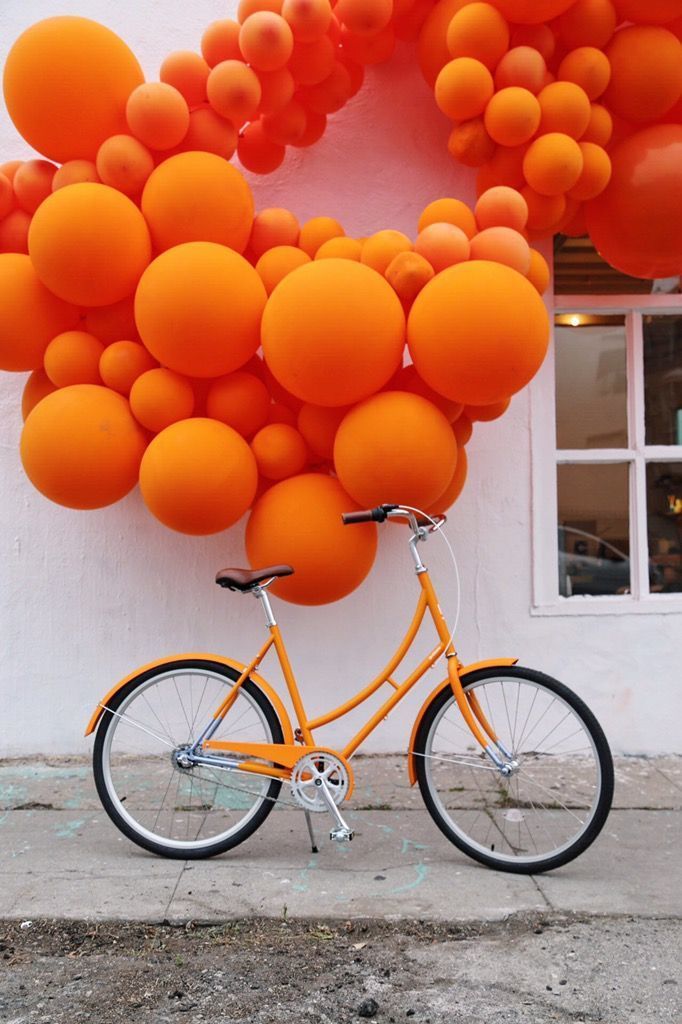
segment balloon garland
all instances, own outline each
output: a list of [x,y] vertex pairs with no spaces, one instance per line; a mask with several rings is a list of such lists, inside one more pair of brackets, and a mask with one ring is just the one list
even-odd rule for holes
[[[550,282],[547,264],[528,242],[557,233],[589,235],[611,265],[638,277],[672,276],[682,270],[682,0],[257,0],[240,0],[237,19],[216,20],[203,34],[200,52],[174,52],[162,64],[158,82],[146,82],[133,52],[108,28],[80,17],[52,17],[25,30],[9,52],[3,80],[7,109],[22,137],[45,158],[3,164],[0,174],[0,369],[31,372],[23,392],[21,458],[30,481],[50,500],[77,510],[103,507],[122,498],[138,483],[150,513],[171,529],[199,536],[227,529],[251,509],[245,542],[251,562],[293,561],[298,573],[275,588],[285,599],[308,605],[337,600],[357,587],[371,568],[377,544],[373,525],[343,531],[338,514],[355,506],[394,500],[442,512],[458,498],[467,477],[466,450],[474,423],[497,419],[538,370],[546,351],[550,324],[541,296]],[[479,198],[474,210],[455,197],[436,200],[421,213],[414,238],[390,229],[351,239],[336,220],[320,215],[301,225],[288,209],[255,210],[250,186],[233,162],[258,175],[274,172],[290,148],[314,145],[331,117],[361,89],[366,67],[389,59],[397,41],[416,40],[418,61],[442,113],[453,122],[447,146],[454,160],[476,170]]]

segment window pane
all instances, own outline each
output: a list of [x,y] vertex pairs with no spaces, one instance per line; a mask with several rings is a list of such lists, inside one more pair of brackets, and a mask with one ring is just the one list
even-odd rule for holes
[[558,480],[559,575],[560,594],[566,597],[574,595],[612,595],[630,593],[629,526],[629,467],[627,463],[612,464],[561,464],[557,466]]
[[682,591],[682,463],[649,463],[647,467],[647,501],[650,574],[650,587],[652,592],[669,593]]
[[557,316],[555,329],[557,444],[559,449],[624,448],[628,446],[627,422],[626,334],[624,315],[598,317],[585,314],[562,314]]
[[652,445],[682,445],[682,316],[646,315],[643,322],[645,388],[645,413],[646,443]]

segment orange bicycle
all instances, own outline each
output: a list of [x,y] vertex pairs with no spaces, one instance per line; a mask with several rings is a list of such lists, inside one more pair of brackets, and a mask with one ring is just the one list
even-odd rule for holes
[[[225,569],[215,579],[220,586],[259,598],[270,636],[247,666],[217,655],[189,654],[165,658],[143,667],[118,683],[96,707],[85,734],[95,732],[94,773],[99,796],[110,818],[125,835],[145,849],[171,858],[202,858],[225,852],[247,839],[268,817],[284,783],[305,813],[314,850],[311,812],[328,812],[333,820],[330,839],[345,842],[354,837],[340,810],[353,791],[352,757],[370,733],[442,656],[447,660],[447,676],[427,697],[415,721],[407,755],[410,782],[418,782],[427,809],[444,835],[463,852],[493,869],[533,874],[558,867],[579,855],[596,839],[608,815],[613,793],[613,763],[604,733],[585,703],[560,682],[507,658],[462,665],[419,548],[444,525],[444,517],[432,518],[406,506],[385,505],[342,516],[346,524],[401,518],[410,528],[409,547],[421,590],[414,616],[402,642],[382,672],[345,704],[316,718],[308,719],[267,592],[271,584],[295,570],[286,564],[257,570]],[[316,744],[314,731],[350,712],[384,685],[393,688],[386,701],[341,751]],[[392,678],[415,638],[428,610],[440,642],[401,684]],[[256,671],[269,649],[275,647],[297,720],[295,729],[278,694]]]

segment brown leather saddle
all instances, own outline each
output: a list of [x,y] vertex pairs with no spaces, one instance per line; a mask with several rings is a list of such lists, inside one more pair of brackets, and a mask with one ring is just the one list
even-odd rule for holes
[[254,588],[259,584],[269,579],[289,576],[294,573],[294,569],[288,565],[278,565],[255,570],[235,568],[227,568],[217,573],[215,582],[220,586],[233,591],[246,592]]

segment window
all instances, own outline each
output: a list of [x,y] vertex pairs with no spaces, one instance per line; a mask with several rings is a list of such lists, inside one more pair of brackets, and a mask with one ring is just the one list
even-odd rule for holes
[[[620,294],[581,295],[555,294],[554,344],[545,365],[532,386],[534,575],[535,612],[567,613],[682,610],[682,301],[678,281],[654,282],[654,295],[634,287]],[[573,269],[562,277],[571,282]]]

